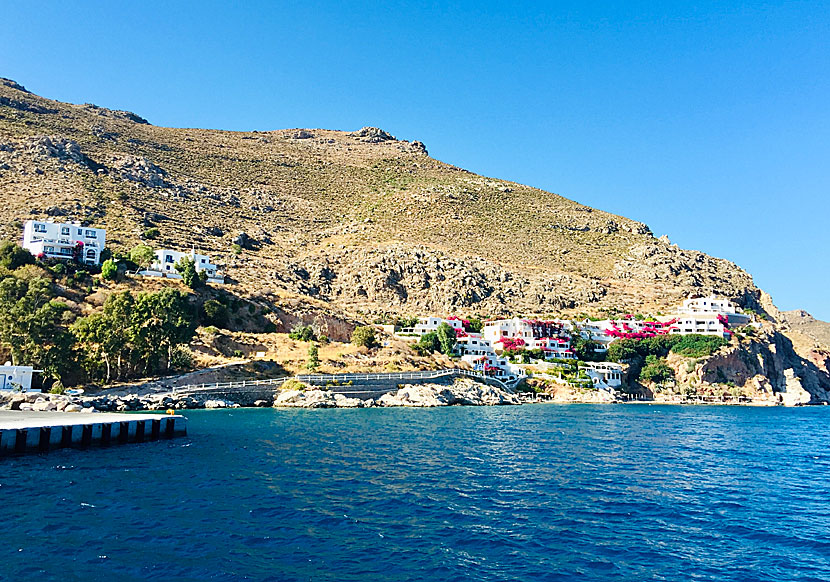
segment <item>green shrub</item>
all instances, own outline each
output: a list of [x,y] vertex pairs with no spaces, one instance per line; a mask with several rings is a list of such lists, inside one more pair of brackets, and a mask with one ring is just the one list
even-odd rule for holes
[[131,262],[135,264],[138,270],[147,269],[155,260],[155,256],[154,249],[147,245],[139,244],[130,251],[129,257]]
[[440,351],[440,344],[436,332],[429,332],[423,335],[422,335],[419,341],[414,347],[421,356],[427,356],[437,351]]
[[647,382],[661,384],[674,379],[674,373],[671,367],[667,364],[665,360],[649,354],[645,359],[645,365],[640,372],[639,376],[642,381]]
[[241,358],[244,357],[244,354],[242,350],[237,349],[232,352],[233,357],[237,358]]
[[143,238],[150,240],[157,239],[160,235],[160,230],[156,227],[151,227],[144,230],[143,234]]
[[351,336],[351,342],[355,345],[370,348],[376,344],[376,336],[374,328],[367,326],[357,326]]
[[720,348],[727,345],[730,342],[719,336],[715,336],[692,334],[693,335],[673,336],[678,338],[671,348],[672,352],[683,356],[697,358],[706,357],[711,355]]
[[186,347],[182,345],[179,345],[171,352],[170,367],[179,370],[188,370],[193,368],[194,364],[194,358],[192,352]]
[[292,378],[285,381],[282,385],[281,390],[284,391],[295,390],[304,391],[307,387],[306,385],[299,381],[293,378]]
[[101,274],[103,279],[108,280],[115,280],[117,276],[118,269],[117,265],[113,259],[108,259],[104,261],[101,267]]
[[473,333],[480,333],[483,327],[483,323],[481,319],[477,318],[469,319],[469,331]]
[[311,344],[308,350],[308,354],[309,358],[308,362],[306,366],[309,371],[314,371],[319,367],[320,363],[318,355],[318,348],[316,344]]
[[208,324],[222,328],[227,326],[229,319],[229,314],[226,306],[220,302],[214,299],[210,299],[205,301],[202,308],[204,320]]
[[204,281],[196,269],[195,263],[193,259],[187,256],[183,256],[174,266],[176,270],[182,277],[183,282],[192,289],[197,289],[204,285]]
[[35,263],[35,257],[29,251],[10,241],[2,241],[0,244],[0,266],[10,270],[14,270],[22,266]]
[[317,340],[313,327],[299,324],[293,328],[289,334],[289,338],[300,341],[305,341],[307,342]]
[[436,336],[439,343],[440,351],[446,355],[450,355],[452,352],[456,343],[456,332],[450,325],[443,321],[436,330]]

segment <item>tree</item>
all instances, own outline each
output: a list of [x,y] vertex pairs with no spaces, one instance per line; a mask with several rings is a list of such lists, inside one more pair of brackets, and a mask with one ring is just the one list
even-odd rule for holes
[[659,384],[667,382],[674,379],[674,370],[667,364],[665,360],[654,355],[648,355],[645,360],[645,365],[642,369],[639,376],[642,381]]
[[586,362],[597,361],[601,360],[601,355],[596,352],[594,343],[581,337],[576,336],[571,339],[571,349],[578,360]]
[[480,333],[483,327],[483,323],[481,319],[477,318],[473,318],[469,320],[469,331],[473,333]]
[[2,241],[0,244],[0,267],[4,267],[9,270],[14,270],[24,265],[35,263],[35,257],[29,251],[10,241]]
[[214,299],[209,299],[203,303],[202,307],[205,323],[218,327],[223,328],[227,326],[229,319],[229,314],[226,306],[220,302]]
[[456,341],[456,334],[455,329],[445,322],[443,322],[437,327],[436,334],[441,352],[446,355],[450,355],[453,351]]
[[71,329],[72,333],[84,353],[84,363],[87,373],[95,377],[100,369],[99,362],[103,361],[105,366],[104,382],[109,383],[113,377],[113,365],[115,369],[115,378],[122,378],[124,357],[132,338],[132,312],[135,298],[128,292],[110,295],[105,302],[102,311],[76,320]]
[[308,362],[306,366],[308,370],[313,371],[318,368],[320,363],[318,355],[318,348],[316,344],[312,343],[309,348],[308,353],[309,358]]
[[138,268],[138,270],[143,270],[148,268],[156,259],[155,253],[152,247],[143,244],[139,244],[130,251],[130,261],[134,263]]
[[175,265],[176,270],[182,277],[184,284],[195,290],[202,286],[204,282],[196,269],[195,261],[191,257],[183,256]]
[[440,343],[436,332],[429,332],[422,335],[419,341],[415,346],[415,349],[423,356],[429,355],[436,351],[440,351]]
[[166,355],[166,367],[169,368],[174,346],[189,342],[195,331],[195,318],[186,294],[177,289],[168,288],[156,293],[140,293],[136,298],[131,320],[132,334],[138,356],[144,363],[145,372],[157,369]]
[[0,280],[0,344],[5,345],[10,351],[13,365],[19,365],[25,363],[41,367],[47,377],[58,379],[65,373],[71,370],[73,365],[72,344],[71,338],[63,324],[64,315],[68,309],[65,303],[57,301],[52,282],[40,276],[25,280],[12,276],[8,276]]
[[313,327],[299,324],[293,328],[289,334],[289,338],[295,340],[308,342],[316,340],[316,335],[314,331]]
[[367,326],[357,326],[351,336],[351,342],[355,345],[370,348],[376,344],[376,336],[374,328]]
[[115,280],[117,275],[118,269],[117,265],[113,259],[106,259],[102,265],[101,270],[101,274],[103,279],[108,280]]
[[638,347],[639,341],[631,339],[619,339],[610,343],[607,353],[608,359],[613,362],[631,362],[641,357]]

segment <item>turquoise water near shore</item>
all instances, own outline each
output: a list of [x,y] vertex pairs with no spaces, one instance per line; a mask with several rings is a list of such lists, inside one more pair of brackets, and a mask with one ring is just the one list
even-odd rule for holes
[[0,461],[0,580],[217,580],[330,581],[407,580],[609,580],[830,581],[830,408],[801,409],[630,405],[552,405],[417,409],[187,411],[189,436],[178,440],[87,451],[66,451]]

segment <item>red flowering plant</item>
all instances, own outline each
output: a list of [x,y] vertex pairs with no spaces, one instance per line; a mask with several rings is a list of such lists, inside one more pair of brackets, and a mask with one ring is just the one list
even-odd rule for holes
[[77,262],[82,262],[83,256],[83,251],[84,243],[81,241],[77,241],[73,249],[73,260]]

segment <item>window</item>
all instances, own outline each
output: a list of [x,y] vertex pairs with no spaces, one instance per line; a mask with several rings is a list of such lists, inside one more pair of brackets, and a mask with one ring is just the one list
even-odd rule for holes
[[173,256],[168,254],[169,255],[165,255],[165,263],[174,263],[174,261]]
[[86,230],[86,237],[91,238],[97,238],[97,232],[94,230]]
[[83,234],[83,229],[79,229],[81,228],[77,229],[77,234],[78,236],[82,236]]
[[61,229],[61,235],[65,235],[66,236],[70,235],[70,227],[66,226],[62,226]]
[[96,254],[95,250],[91,249],[87,249],[86,255],[87,259],[91,260],[95,260],[96,258]]
[[64,247],[60,248],[59,254],[63,255],[70,256],[73,254],[73,249],[68,247]]
[[201,259],[201,263],[203,263],[203,265],[206,261],[205,259]]
[[46,232],[46,225],[41,223],[35,223],[34,226],[34,230],[35,232],[44,233]]
[[47,253],[54,253],[54,247],[50,246],[45,246],[44,248],[44,252]]

